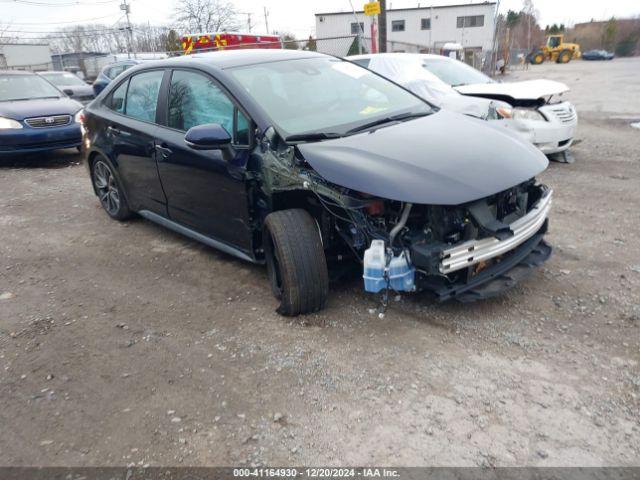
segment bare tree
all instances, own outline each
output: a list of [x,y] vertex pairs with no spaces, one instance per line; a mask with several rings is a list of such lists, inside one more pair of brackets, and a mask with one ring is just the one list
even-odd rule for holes
[[8,43],[16,41],[16,36],[9,31],[11,27],[11,24],[0,23],[0,43]]
[[239,29],[238,13],[233,4],[226,0],[183,0],[174,10],[177,26],[186,33],[228,31],[233,31]]

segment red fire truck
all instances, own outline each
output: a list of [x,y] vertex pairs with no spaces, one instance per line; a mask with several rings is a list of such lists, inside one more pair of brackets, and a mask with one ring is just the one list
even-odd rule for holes
[[257,48],[266,49],[281,49],[282,47],[279,36],[275,35],[263,35],[249,34],[237,32],[219,32],[217,33],[211,33],[191,34],[181,37],[181,42],[184,53],[188,54],[205,51],[213,51],[227,49]]

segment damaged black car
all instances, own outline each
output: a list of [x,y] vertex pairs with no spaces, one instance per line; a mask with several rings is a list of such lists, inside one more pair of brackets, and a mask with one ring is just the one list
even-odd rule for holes
[[198,54],[136,66],[117,77],[85,111],[85,151],[93,188],[107,214],[120,221],[136,214],[242,259],[266,265],[280,314],[295,315],[322,310],[329,294],[329,273],[347,262],[359,262],[366,290],[373,293],[432,291],[439,300],[456,299],[467,301],[489,297],[508,289],[551,256],[551,247],[545,242],[552,191],[534,179],[547,165],[547,158],[532,145],[474,118],[437,109],[398,85],[348,61],[312,52],[279,50],[242,50]]

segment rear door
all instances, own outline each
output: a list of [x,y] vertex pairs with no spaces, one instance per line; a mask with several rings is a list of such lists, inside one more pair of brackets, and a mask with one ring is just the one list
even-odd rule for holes
[[[160,177],[166,194],[169,216],[173,220],[198,232],[226,243],[246,252],[251,252],[251,231],[249,225],[248,201],[243,167],[246,163],[249,152],[250,137],[248,117],[214,79],[206,74],[195,70],[175,69],[172,73],[166,92],[166,113],[163,120],[164,126],[159,128],[156,144]],[[190,127],[211,123],[218,123],[229,132],[233,139],[232,143],[236,156],[231,162],[224,160],[221,150],[194,150],[187,146],[184,140],[185,133]]]
[[165,70],[160,69],[137,73],[119,85],[107,99],[105,105],[110,111],[104,115],[105,136],[113,160],[125,189],[130,206],[134,211],[147,210],[166,216],[166,199],[161,185],[156,162],[155,140],[158,129],[156,118],[158,97]]

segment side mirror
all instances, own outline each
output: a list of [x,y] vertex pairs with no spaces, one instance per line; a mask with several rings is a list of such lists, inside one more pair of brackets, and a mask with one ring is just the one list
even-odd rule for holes
[[72,95],[73,97],[74,91],[71,89],[64,89],[63,91],[66,95],[71,97]]
[[185,143],[191,148],[197,150],[205,150],[220,149],[231,143],[231,136],[220,124],[205,124],[190,128],[185,135]]

